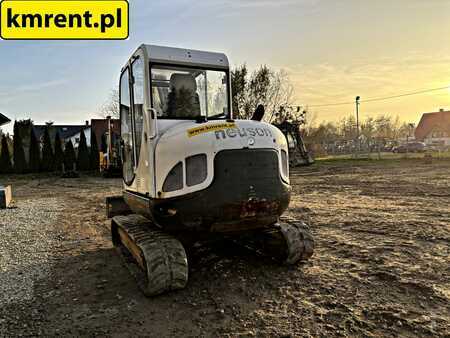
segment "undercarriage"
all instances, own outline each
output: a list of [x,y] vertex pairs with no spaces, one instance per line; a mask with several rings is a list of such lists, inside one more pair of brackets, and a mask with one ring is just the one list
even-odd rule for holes
[[[126,216],[116,216],[112,218],[111,229],[113,243],[142,291],[147,296],[155,296],[166,292],[184,288],[188,280],[188,258],[185,246],[191,246],[196,242],[192,236],[183,236],[183,232],[175,236],[163,231],[143,215],[131,214]],[[314,241],[308,227],[305,223],[284,217],[273,225],[263,227],[257,230],[234,234],[226,233],[210,235],[204,234],[195,234],[197,240],[213,236],[225,238],[251,249],[256,253],[271,257],[281,263],[290,265],[308,259],[312,256],[314,248]]]

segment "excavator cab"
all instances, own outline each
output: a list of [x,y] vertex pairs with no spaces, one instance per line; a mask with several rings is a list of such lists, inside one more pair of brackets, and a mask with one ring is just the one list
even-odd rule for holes
[[[141,45],[122,69],[120,81],[120,107],[121,123],[123,170],[124,183],[126,190],[156,198],[162,190],[158,188],[156,162],[155,155],[158,141],[163,134],[176,125],[190,123],[190,124],[231,119],[231,112],[230,79],[228,61],[225,55],[221,54],[156,46]],[[164,154],[164,158],[170,155]]]

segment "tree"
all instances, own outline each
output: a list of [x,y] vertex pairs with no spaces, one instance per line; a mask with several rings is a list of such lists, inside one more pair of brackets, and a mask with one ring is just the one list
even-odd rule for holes
[[105,118],[109,116],[112,118],[120,118],[120,109],[119,90],[118,88],[114,88],[112,89],[111,89],[107,99],[100,108],[100,115],[104,117]]
[[276,118],[279,122],[284,120],[285,116],[280,115],[280,106],[288,106],[292,104],[293,91],[293,87],[286,72],[282,71],[275,71],[264,65],[249,75],[246,65],[244,64],[232,70],[231,75],[232,99],[233,111],[236,117],[246,119],[250,118],[258,105],[263,104],[266,109],[265,121],[271,122]]
[[347,115],[349,116],[343,118],[339,121],[337,126],[338,126],[340,137],[344,140],[350,141],[355,139],[357,134],[356,127],[356,118],[352,115]]
[[298,122],[301,117],[304,110],[299,107],[292,109],[289,116],[284,116],[283,114],[275,115],[274,112],[276,112],[279,107],[292,106],[294,90],[294,88],[287,73],[281,69],[280,71],[272,73],[271,78],[271,83],[268,90],[267,98],[266,103],[266,107],[267,111],[271,113],[270,117],[268,119],[269,122],[273,122],[274,118],[278,119],[278,122],[282,122],[288,119],[294,122]]
[[397,129],[397,137],[400,138],[408,139],[413,138],[414,126],[409,123],[403,122]]
[[20,134],[20,130],[18,121],[15,121],[13,129],[14,130],[13,147],[14,169],[15,172],[19,174],[25,173],[27,168],[25,157],[24,149],[23,148],[22,137]]
[[49,126],[45,128],[43,140],[42,157],[42,171],[46,172],[53,171],[54,169],[54,155],[53,151],[50,137]]
[[368,139],[369,139],[373,138],[376,128],[375,121],[373,118],[369,117],[364,121],[362,122],[360,128],[362,136],[363,135]]
[[99,167],[99,152],[97,140],[96,136],[92,128],[91,129],[91,141],[90,160],[90,166],[92,170],[98,171]]
[[84,131],[82,130],[80,133],[80,140],[78,148],[77,165],[77,169],[80,171],[86,171],[90,169],[90,156]]
[[29,158],[29,172],[34,173],[40,172],[39,171],[41,166],[40,155],[40,150],[38,142],[33,127],[31,127],[30,136]]
[[12,172],[13,171],[10,154],[8,146],[8,137],[5,135],[3,135],[1,141],[0,163],[0,173],[3,174],[7,174]]
[[327,144],[335,141],[339,137],[338,130],[338,129],[333,123],[329,122],[328,123],[322,122],[318,127],[311,130],[308,135],[308,141],[317,144]]
[[246,99],[247,81],[247,77],[248,71],[245,64],[238,67],[231,71],[231,77],[232,99],[232,105],[233,111],[238,118],[240,115],[243,110],[245,103]]
[[76,162],[76,155],[74,150],[73,145],[70,139],[67,141],[65,145],[64,156],[64,160],[65,170],[67,170],[69,171],[74,169],[74,165]]
[[54,149],[55,147],[54,156],[54,169],[57,171],[62,171],[62,166],[64,162],[64,155],[62,147],[62,142],[60,138],[59,132],[57,132],[55,136]]

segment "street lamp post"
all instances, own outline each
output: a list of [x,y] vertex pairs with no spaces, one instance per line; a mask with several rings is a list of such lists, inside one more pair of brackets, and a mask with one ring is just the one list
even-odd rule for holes
[[359,131],[359,110],[360,100],[360,96],[356,96],[355,102],[356,108],[356,123],[357,131],[356,135],[357,145],[357,150],[359,153],[360,148]]

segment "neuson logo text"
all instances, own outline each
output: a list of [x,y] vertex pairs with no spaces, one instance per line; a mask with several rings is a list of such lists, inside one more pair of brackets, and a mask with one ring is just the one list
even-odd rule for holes
[[272,137],[272,133],[270,129],[266,128],[228,128],[230,129],[215,131],[216,140],[217,139],[226,139],[227,137],[231,138],[238,137],[245,137],[249,136],[256,137],[254,136],[267,137]]

